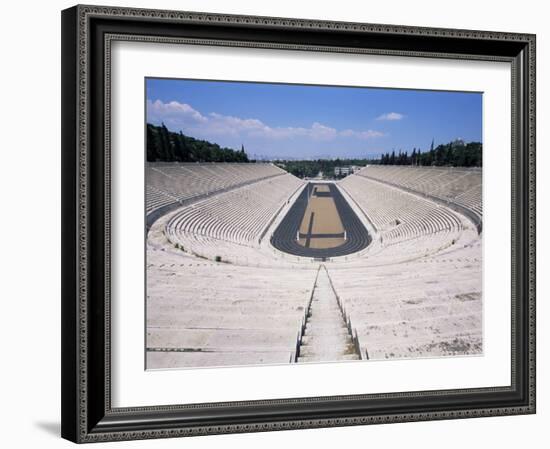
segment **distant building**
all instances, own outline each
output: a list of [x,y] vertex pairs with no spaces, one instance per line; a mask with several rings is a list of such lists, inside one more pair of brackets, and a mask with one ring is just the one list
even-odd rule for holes
[[338,166],[334,167],[334,175],[337,177],[344,177],[354,173],[358,171],[363,167],[353,165],[355,166]]
[[334,172],[335,176],[340,177],[346,176],[350,174],[351,170],[351,167],[341,167],[338,166],[334,167]]

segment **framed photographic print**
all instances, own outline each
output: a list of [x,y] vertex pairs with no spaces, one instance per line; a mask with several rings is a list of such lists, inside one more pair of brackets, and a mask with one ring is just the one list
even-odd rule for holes
[[535,413],[535,35],[91,6],[76,6],[62,12],[62,224],[62,435],[75,443]]

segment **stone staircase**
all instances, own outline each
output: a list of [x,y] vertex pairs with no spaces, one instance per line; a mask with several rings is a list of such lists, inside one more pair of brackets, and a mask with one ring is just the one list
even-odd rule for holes
[[297,363],[318,362],[331,362],[347,360],[357,360],[361,358],[358,354],[341,312],[336,295],[333,289],[325,266],[321,266],[319,271],[307,317],[305,326],[298,352]]

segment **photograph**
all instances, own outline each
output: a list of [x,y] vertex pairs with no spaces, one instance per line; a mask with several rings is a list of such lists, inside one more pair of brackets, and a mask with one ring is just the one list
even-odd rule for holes
[[153,370],[339,362],[360,363],[371,361],[483,356],[483,92],[469,91],[421,90],[366,86],[349,86],[145,77],[144,82],[145,122],[143,152],[145,184],[144,209],[145,235],[145,368]]

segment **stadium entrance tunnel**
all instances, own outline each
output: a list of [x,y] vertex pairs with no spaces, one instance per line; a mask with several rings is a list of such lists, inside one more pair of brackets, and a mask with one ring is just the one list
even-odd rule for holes
[[296,200],[274,232],[271,238],[271,244],[279,250],[296,256],[309,257],[324,260],[329,258],[348,255],[362,250],[370,244],[371,238],[366,228],[334,183],[308,183]]

